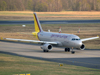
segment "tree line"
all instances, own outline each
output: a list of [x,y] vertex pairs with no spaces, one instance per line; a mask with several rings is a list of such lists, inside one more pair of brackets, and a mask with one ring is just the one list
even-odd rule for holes
[[46,12],[50,12],[54,11],[52,12],[63,11],[100,11],[100,0],[0,0],[0,11],[25,11],[27,10],[31,11],[35,11],[42,12],[42,11]]

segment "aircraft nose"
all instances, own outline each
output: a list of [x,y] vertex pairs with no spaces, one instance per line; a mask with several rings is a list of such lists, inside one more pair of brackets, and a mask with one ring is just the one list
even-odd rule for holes
[[82,43],[82,42],[80,42],[79,44],[81,47]]
[[79,48],[82,44],[81,40],[80,42],[77,42],[77,46],[79,46]]
[[79,46],[83,45],[82,44],[81,40],[79,43]]

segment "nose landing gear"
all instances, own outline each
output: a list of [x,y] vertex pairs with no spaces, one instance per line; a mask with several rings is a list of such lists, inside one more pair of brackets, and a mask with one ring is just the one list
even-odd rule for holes
[[74,52],[76,51],[71,51],[72,54],[76,53]]
[[72,49],[71,53],[74,54],[76,52],[74,51],[73,50],[73,46]]

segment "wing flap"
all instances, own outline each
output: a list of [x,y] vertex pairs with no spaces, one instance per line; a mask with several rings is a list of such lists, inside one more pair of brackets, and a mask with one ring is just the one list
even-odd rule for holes
[[100,37],[98,35],[97,37],[93,37],[89,38],[81,39],[81,41],[86,41],[96,39]]
[[39,44],[43,44],[47,43],[52,44],[59,44],[56,42],[52,42],[44,41],[32,40],[20,39],[7,38],[2,38],[1,40],[11,41],[24,42],[34,43]]

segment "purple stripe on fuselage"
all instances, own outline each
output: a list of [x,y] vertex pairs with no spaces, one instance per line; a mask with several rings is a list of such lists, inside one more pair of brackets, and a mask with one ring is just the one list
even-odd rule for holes
[[52,33],[51,38],[55,37],[56,38],[64,38],[64,39],[68,37],[65,35],[63,35],[53,34]]

